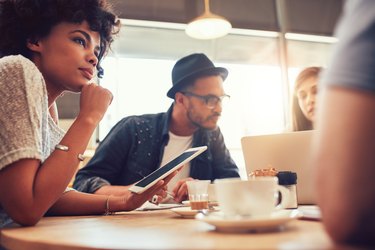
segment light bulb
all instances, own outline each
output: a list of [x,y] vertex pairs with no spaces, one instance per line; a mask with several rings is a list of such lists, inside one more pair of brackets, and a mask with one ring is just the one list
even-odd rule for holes
[[218,38],[224,36],[229,32],[232,27],[230,23],[225,19],[219,16],[214,15],[204,15],[195,19],[187,25],[186,31],[187,35],[197,39],[213,39]]

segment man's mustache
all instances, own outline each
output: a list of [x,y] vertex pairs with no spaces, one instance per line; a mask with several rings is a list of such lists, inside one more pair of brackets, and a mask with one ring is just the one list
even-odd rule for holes
[[221,115],[221,113],[217,112],[215,112],[215,113],[209,116],[208,119],[215,118],[216,117],[220,117]]

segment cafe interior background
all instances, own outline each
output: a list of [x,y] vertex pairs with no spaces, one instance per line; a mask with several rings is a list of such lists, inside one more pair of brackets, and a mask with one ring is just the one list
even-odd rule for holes
[[[120,18],[123,26],[108,55],[103,61],[104,77],[98,83],[111,90],[114,95],[114,100],[93,136],[87,151],[89,155],[93,153],[98,141],[102,140],[113,126],[125,116],[166,111],[173,101],[165,95],[171,85],[171,71],[176,60],[191,53],[204,52],[217,66],[226,67],[230,74],[224,84],[225,92],[231,96],[230,101],[224,104],[222,116],[219,122],[226,144],[239,168],[242,179],[246,178],[245,165],[241,148],[241,136],[287,132],[291,122],[290,109],[295,79],[300,70],[309,66],[327,66],[333,45],[337,41],[333,36],[334,27],[342,11],[343,0],[209,0],[144,0],[110,0]],[[227,35],[213,39],[198,39],[190,37],[185,33],[187,24],[204,13],[208,6],[211,13],[224,17],[231,23],[232,28]],[[79,94],[67,93],[58,100],[60,124],[65,130],[69,127],[79,111]]]

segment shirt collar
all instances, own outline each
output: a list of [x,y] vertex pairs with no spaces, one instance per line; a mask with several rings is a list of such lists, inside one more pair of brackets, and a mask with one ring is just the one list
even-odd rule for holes
[[164,122],[163,126],[162,135],[163,141],[166,138],[170,139],[169,138],[169,126],[171,119],[173,108],[174,104],[172,102],[172,104],[168,110],[164,115]]

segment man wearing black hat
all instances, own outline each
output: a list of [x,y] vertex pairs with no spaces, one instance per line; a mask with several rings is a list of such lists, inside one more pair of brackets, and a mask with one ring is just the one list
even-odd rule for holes
[[188,148],[206,145],[209,149],[194,159],[177,174],[168,184],[169,191],[173,193],[175,201],[180,202],[187,197],[187,190],[185,182],[192,179],[212,180],[220,178],[239,177],[238,169],[231,157],[229,152],[225,145],[222,133],[217,125],[222,109],[222,100],[229,97],[223,91],[223,83],[229,72],[224,68],[216,67],[205,54],[192,54],[177,61],[172,71],[172,87],[166,95],[175,101],[166,113],[152,114],[126,117],[116,124],[98,147],[94,156],[87,165],[78,172],[73,187],[84,192],[111,195],[122,194],[128,191],[128,187],[153,171],[163,165]]

